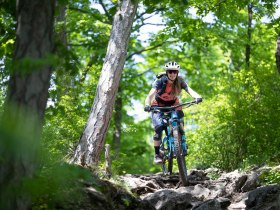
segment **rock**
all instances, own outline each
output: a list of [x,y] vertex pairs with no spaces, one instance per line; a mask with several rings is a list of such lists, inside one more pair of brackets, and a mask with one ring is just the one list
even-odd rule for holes
[[225,174],[224,174],[217,180],[221,181],[225,181],[228,182],[226,189],[227,193],[241,192],[241,189],[244,184],[245,183],[247,179],[247,175],[239,172],[236,169],[235,171]]
[[241,188],[242,193],[243,192],[246,192],[256,189],[257,185],[258,178],[259,176],[257,172],[253,171],[248,177],[245,183]]
[[246,201],[248,197],[248,193],[238,193],[234,195],[231,199],[231,203],[229,207],[228,206],[228,210],[245,210],[246,206],[245,201]]
[[215,175],[221,172],[215,169],[201,170],[191,170],[188,177],[190,181],[190,186],[179,187],[179,178],[177,173],[167,176],[162,176],[162,173],[150,175],[128,175],[123,178],[124,182],[128,185],[133,193],[141,199],[141,202],[145,202],[155,209],[174,210],[182,209],[187,210],[209,210],[220,210],[218,209],[227,210],[280,210],[280,190],[279,184],[273,187],[261,188],[256,188],[259,175],[264,170],[272,170],[272,168],[267,168],[263,167],[262,169],[254,169],[249,173],[241,172],[237,170],[229,173],[222,173],[218,179],[212,180],[207,177],[208,172]]
[[[255,169],[248,173],[236,171],[228,173],[223,173],[218,179],[212,180],[207,177],[207,173],[217,172],[211,169],[205,171],[199,170],[192,170],[188,177],[191,182],[189,186],[178,187],[179,179],[178,173],[167,176],[162,176],[162,173],[142,175],[126,175],[122,176],[117,180],[100,179],[95,177],[94,181],[88,182],[78,181],[79,188],[75,187],[75,196],[71,199],[56,203],[54,200],[54,209],[65,209],[69,210],[80,209],[109,210],[113,209],[120,210],[280,210],[280,185],[270,185],[257,188],[257,182],[259,175],[265,171],[272,170],[280,170],[280,167],[269,168],[263,167],[260,169]],[[80,196],[80,199],[75,198]]]
[[108,210],[113,208],[113,205],[109,202],[107,200],[106,196],[102,193],[98,191],[94,188],[93,187],[89,187],[85,189],[87,190],[86,191],[90,202],[88,203],[93,203],[92,207],[94,207],[94,209],[99,210],[108,209]]
[[219,202],[222,209],[227,209],[227,208],[231,203],[230,199],[229,198],[221,197],[220,197],[216,200]]
[[191,194],[199,200],[203,200],[207,199],[210,194],[210,190],[205,187],[204,188],[201,184],[197,184],[191,192]]
[[246,207],[245,200],[244,200],[240,201],[241,202],[231,204],[228,208],[228,210],[245,210]]
[[190,171],[189,180],[196,181],[203,181],[208,180],[211,178],[207,177],[207,173],[205,171],[201,170],[192,170]]
[[238,177],[237,177],[233,184],[234,191],[237,192],[241,192],[241,189],[244,184],[247,181],[248,177],[247,175],[242,175]]
[[226,196],[227,195],[226,188],[227,182],[224,182],[217,181],[213,182],[210,182],[212,183],[208,185],[208,188],[210,191],[209,199],[214,199],[220,197]]
[[220,203],[216,200],[215,199],[213,200],[209,200],[198,206],[199,207],[194,208],[194,210],[222,210]]
[[143,199],[144,201],[148,201],[150,203],[158,210],[174,210],[172,209],[180,210],[184,210],[193,207],[196,199],[193,199],[191,194],[187,193],[183,193],[177,192],[174,190],[169,190],[164,189],[166,190],[160,190],[152,194],[150,194]]
[[155,181],[155,179],[154,178],[148,179],[147,178],[142,176],[138,177],[131,175],[124,175],[121,180],[129,187],[132,192],[137,194],[140,195],[152,192],[154,192],[159,189],[162,187],[157,185],[159,184]]
[[248,194],[248,198],[245,202],[246,206],[246,210],[276,210],[280,209],[280,185],[270,185],[268,186],[260,187],[252,191]]
[[[85,190],[87,194],[87,199],[85,196],[85,201],[83,205],[88,205],[78,208],[78,209],[86,209],[107,210],[115,209],[122,210],[129,210],[127,209],[136,210],[155,210],[155,209],[149,202],[143,201],[140,199],[134,196],[124,189],[110,182],[105,180],[103,181],[99,180],[101,181],[98,181],[98,189],[93,187],[86,187]],[[73,209],[77,209],[77,208],[73,208]]]
[[278,166],[273,167],[272,171],[273,170],[276,171],[280,171],[280,165]]

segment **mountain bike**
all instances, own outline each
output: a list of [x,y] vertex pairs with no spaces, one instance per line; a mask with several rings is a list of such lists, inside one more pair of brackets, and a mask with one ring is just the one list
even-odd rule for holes
[[176,108],[180,107],[187,108],[195,104],[197,104],[196,101],[191,101],[174,106],[166,107],[151,107],[151,112],[160,112],[164,115],[162,116],[164,129],[166,134],[161,143],[160,148],[161,156],[163,161],[161,167],[162,167],[163,175],[172,174],[173,164],[173,159],[176,157],[179,171],[179,176],[182,183],[185,187],[188,183],[185,157],[188,151],[186,140],[182,126],[180,125],[181,121],[178,117],[176,110]]

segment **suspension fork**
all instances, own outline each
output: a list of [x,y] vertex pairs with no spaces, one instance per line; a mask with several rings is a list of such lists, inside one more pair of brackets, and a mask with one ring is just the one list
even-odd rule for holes
[[170,127],[172,128],[176,126],[177,126],[178,130],[178,131],[181,135],[181,137],[180,142],[178,142],[182,150],[184,155],[188,154],[187,153],[188,146],[187,146],[185,134],[184,130],[183,123],[179,118],[178,120],[178,116],[176,112],[174,112],[176,111],[172,112],[170,123]]

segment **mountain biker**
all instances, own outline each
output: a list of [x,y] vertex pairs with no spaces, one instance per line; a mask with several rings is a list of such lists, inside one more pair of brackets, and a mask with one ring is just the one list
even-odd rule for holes
[[[165,74],[158,79],[153,83],[152,88],[149,93],[145,100],[145,106],[144,111],[150,111],[152,106],[173,106],[179,104],[179,100],[178,96],[180,95],[182,89],[184,89],[189,95],[195,99],[196,103],[202,102],[202,97],[197,93],[189,87],[182,77],[178,76],[180,67],[176,62],[172,61],[165,64]],[[163,113],[157,112],[151,114],[153,124],[154,132],[153,141],[154,139],[154,148],[155,152],[154,159],[154,163],[157,164],[161,163],[162,161],[160,154],[160,146],[162,138],[162,133],[164,129],[163,124],[162,117]],[[176,109],[179,118],[182,119],[184,116],[184,114],[180,107]],[[183,122],[183,120],[180,121]]]

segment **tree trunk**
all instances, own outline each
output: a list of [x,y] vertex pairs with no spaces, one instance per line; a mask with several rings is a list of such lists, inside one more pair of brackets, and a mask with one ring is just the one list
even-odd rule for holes
[[280,75],[280,35],[277,40],[276,47],[276,55],[275,53],[276,59],[276,63],[277,69]]
[[99,80],[93,105],[88,119],[86,125],[75,152],[72,162],[89,167],[97,164],[99,160],[102,149],[104,146],[104,142],[112,112],[117,92],[122,71],[126,57],[127,49],[133,21],[137,9],[138,1],[128,0],[122,0],[114,17],[110,38],[105,59]]
[[66,13],[66,5],[64,4],[60,5],[58,5],[58,15],[56,17],[56,23],[57,23],[61,26],[58,28],[60,28],[59,32],[55,34],[59,42],[60,41],[63,45],[65,47],[67,47],[67,36],[66,21],[66,17],[65,19]]
[[17,4],[18,17],[15,48],[14,57],[14,67],[13,72],[10,78],[7,97],[8,101],[19,107],[25,106],[38,113],[40,119],[42,122],[48,96],[48,90],[50,81],[51,69],[50,65],[46,64],[49,55],[53,50],[53,33],[54,11],[55,0],[44,0],[40,1],[24,0],[19,0]]
[[108,178],[111,178],[112,174],[111,165],[110,150],[110,146],[111,145],[107,144],[105,146],[105,173]]
[[51,68],[46,57],[53,51],[53,28],[54,18],[55,0],[43,0],[37,1],[33,0],[17,0],[17,22],[16,39],[13,60],[13,68],[11,72],[5,106],[5,111],[1,119],[0,126],[0,155],[1,159],[0,170],[0,209],[28,209],[30,204],[30,199],[24,193],[22,186],[22,181],[28,177],[32,177],[36,167],[39,140],[41,136],[41,132],[45,109],[48,97],[48,90],[50,82]]
[[115,153],[115,158],[117,159],[119,157],[121,141],[121,132],[122,112],[122,102],[121,91],[121,87],[119,87],[117,98],[115,104],[115,112],[114,119],[115,125],[113,135],[113,146]]
[[246,58],[245,59],[246,63],[246,67],[248,70],[250,66],[250,62],[251,46],[251,42],[252,26],[252,18],[253,12],[252,7],[253,9],[252,3],[249,3],[248,6],[248,20],[247,37],[248,41],[247,39],[248,44],[247,42],[246,47],[246,52],[245,54]]

